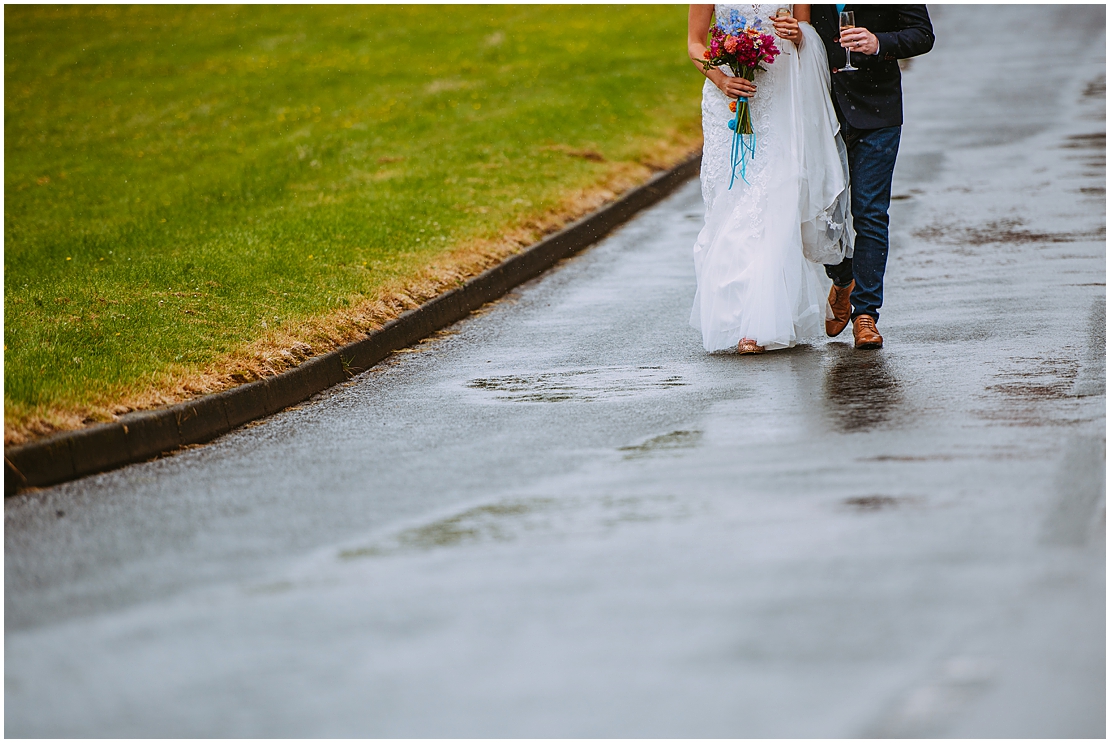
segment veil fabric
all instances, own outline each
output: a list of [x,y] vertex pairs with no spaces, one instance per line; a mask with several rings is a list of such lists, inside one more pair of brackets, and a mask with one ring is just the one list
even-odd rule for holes
[[840,127],[831,98],[831,82],[825,49],[821,39],[809,23],[800,23],[804,40],[798,55],[797,120],[800,124],[800,150],[802,155],[800,216],[804,254],[811,262],[833,265],[852,255],[847,149],[839,133]]

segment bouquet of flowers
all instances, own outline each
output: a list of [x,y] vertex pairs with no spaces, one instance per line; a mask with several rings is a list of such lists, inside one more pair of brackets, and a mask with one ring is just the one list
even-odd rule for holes
[[[756,70],[765,70],[764,63],[771,64],[780,52],[775,43],[774,36],[762,33],[762,21],[757,17],[750,23],[733,8],[726,19],[718,18],[715,24],[710,28],[708,48],[704,54],[705,60],[702,64],[707,71],[710,67],[728,66],[736,76],[752,81]],[[737,113],[737,123],[729,127],[741,134],[752,134],[751,118],[747,99],[741,98],[730,104],[730,109]]]
[[[750,22],[735,9],[731,9],[727,18],[717,17],[715,24],[710,28],[708,46],[702,63],[705,70],[715,67],[728,66],[736,76],[752,81],[756,70],[765,70],[764,64],[771,64],[780,52],[772,35],[762,33],[762,20],[756,17]],[[741,167],[741,177],[745,178],[747,155],[755,156],[755,140],[748,100],[742,97],[729,103],[730,110],[736,114],[736,118],[728,122],[728,126],[734,132],[732,154],[732,173],[729,188],[734,184],[736,167]]]

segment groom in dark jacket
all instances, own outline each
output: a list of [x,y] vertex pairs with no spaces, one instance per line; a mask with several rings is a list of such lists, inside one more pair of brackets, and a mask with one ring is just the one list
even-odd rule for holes
[[[888,253],[888,214],[892,180],[903,121],[899,60],[929,52],[935,41],[926,5],[862,5],[811,5],[811,23],[824,42],[832,75],[832,97],[848,153],[851,188],[851,206],[855,235],[854,256],[825,269],[833,284],[829,299],[835,318],[826,322],[828,336],[837,336],[852,320],[855,348],[881,348],[883,340],[876,327],[882,300],[883,279]],[[840,11],[854,11],[854,27],[841,31],[839,21]],[[854,71],[840,69],[846,66],[846,53],[850,53]]]

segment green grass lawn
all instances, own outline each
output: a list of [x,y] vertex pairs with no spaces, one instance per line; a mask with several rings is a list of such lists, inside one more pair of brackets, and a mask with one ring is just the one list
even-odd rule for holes
[[[375,296],[382,286],[405,279],[461,244],[491,238],[556,209],[573,192],[602,182],[623,164],[657,161],[666,144],[691,146],[700,135],[699,76],[685,57],[685,6],[558,6],[106,7],[5,6],[5,246],[4,377],[6,439],[103,416],[114,403],[208,366],[276,327],[291,326]],[[602,156],[577,157],[567,153],[586,150]]]

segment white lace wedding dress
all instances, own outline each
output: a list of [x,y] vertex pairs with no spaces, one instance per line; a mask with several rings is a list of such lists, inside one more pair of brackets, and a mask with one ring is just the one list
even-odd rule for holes
[[[838,264],[851,250],[848,225],[847,160],[829,93],[829,74],[824,47],[811,25],[802,22],[804,37],[800,47],[775,37],[781,53],[765,71],[756,71],[757,92],[749,102],[756,140],[755,158],[749,156],[743,179],[738,171],[730,191],[732,132],[726,124],[735,115],[728,110],[729,100],[710,80],[704,83],[702,108],[704,139],[701,179],[705,208],[705,224],[693,249],[697,287],[690,325],[701,331],[706,351],[733,349],[745,337],[770,350],[794,346],[799,339],[823,335],[829,283],[821,264]],[[734,8],[747,19],[762,18],[765,33],[774,34],[769,18],[781,4],[763,5],[716,5],[717,13]]]

